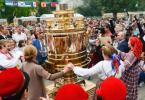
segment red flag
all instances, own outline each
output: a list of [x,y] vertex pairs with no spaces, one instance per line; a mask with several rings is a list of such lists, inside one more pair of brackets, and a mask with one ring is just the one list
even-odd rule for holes
[[46,7],[47,6],[46,2],[41,2],[41,7]]
[[57,7],[55,6],[59,3],[55,2],[51,2],[51,7]]

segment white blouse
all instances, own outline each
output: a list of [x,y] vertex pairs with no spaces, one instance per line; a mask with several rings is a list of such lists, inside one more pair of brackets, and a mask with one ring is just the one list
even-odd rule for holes
[[[112,60],[104,60],[97,63],[97,64],[90,68],[89,69],[87,68],[74,67],[73,69],[74,73],[80,76],[85,77],[94,76],[92,75],[98,74],[98,77],[103,80],[110,76],[112,76],[116,73],[115,72],[112,68],[111,64]],[[119,71],[116,75],[115,77],[119,77],[117,78],[121,77],[122,72],[125,70],[123,62],[121,60],[121,65],[119,67]]]
[[10,59],[8,59],[6,55],[1,53],[0,54],[0,65],[4,67],[5,68],[12,68],[18,66],[16,65],[20,65],[19,64],[20,59],[19,59],[22,54],[20,53],[18,53]]

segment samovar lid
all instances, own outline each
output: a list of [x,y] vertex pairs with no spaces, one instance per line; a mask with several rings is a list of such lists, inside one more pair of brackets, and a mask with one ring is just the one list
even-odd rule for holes
[[64,10],[68,10],[68,4],[58,4],[57,7],[57,11]]

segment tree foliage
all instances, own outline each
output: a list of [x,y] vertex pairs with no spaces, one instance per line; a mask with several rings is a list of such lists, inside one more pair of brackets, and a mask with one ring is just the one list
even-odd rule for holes
[[80,7],[77,8],[77,11],[82,14],[86,16],[97,16],[101,14],[103,12],[107,13],[107,12],[111,13],[124,12],[125,8],[128,11],[144,11],[145,9],[145,0],[82,0],[84,1],[84,5]]
[[[129,11],[145,11],[145,0],[83,0],[84,4],[84,5],[81,6],[77,8],[76,7],[76,11],[84,15],[85,16],[100,16],[103,12],[105,13],[110,12],[114,13],[119,12],[124,12],[124,8],[125,9]],[[40,3],[44,1],[51,2],[56,2],[59,0],[26,0],[29,1],[35,1],[39,2],[39,7],[34,8],[30,7],[14,7],[6,6],[4,3],[5,0],[0,0],[0,17],[11,19],[15,16],[17,17],[26,16],[30,16],[31,14],[31,12],[36,12],[38,17],[39,16],[42,14],[52,13],[50,12],[56,9],[52,7],[51,6],[44,8],[41,7]],[[19,1],[27,1],[25,0],[16,0]],[[4,7],[5,11],[3,12],[2,10]]]

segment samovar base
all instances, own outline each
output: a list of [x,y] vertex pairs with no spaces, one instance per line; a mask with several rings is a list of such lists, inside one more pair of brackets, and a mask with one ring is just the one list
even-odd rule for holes
[[80,79],[70,80],[67,79],[67,81],[63,81],[66,79],[61,78],[60,79],[56,79],[54,82],[54,86],[56,87],[60,87],[65,84],[73,84],[71,83],[76,84],[83,84],[85,87],[86,83],[84,79]]

